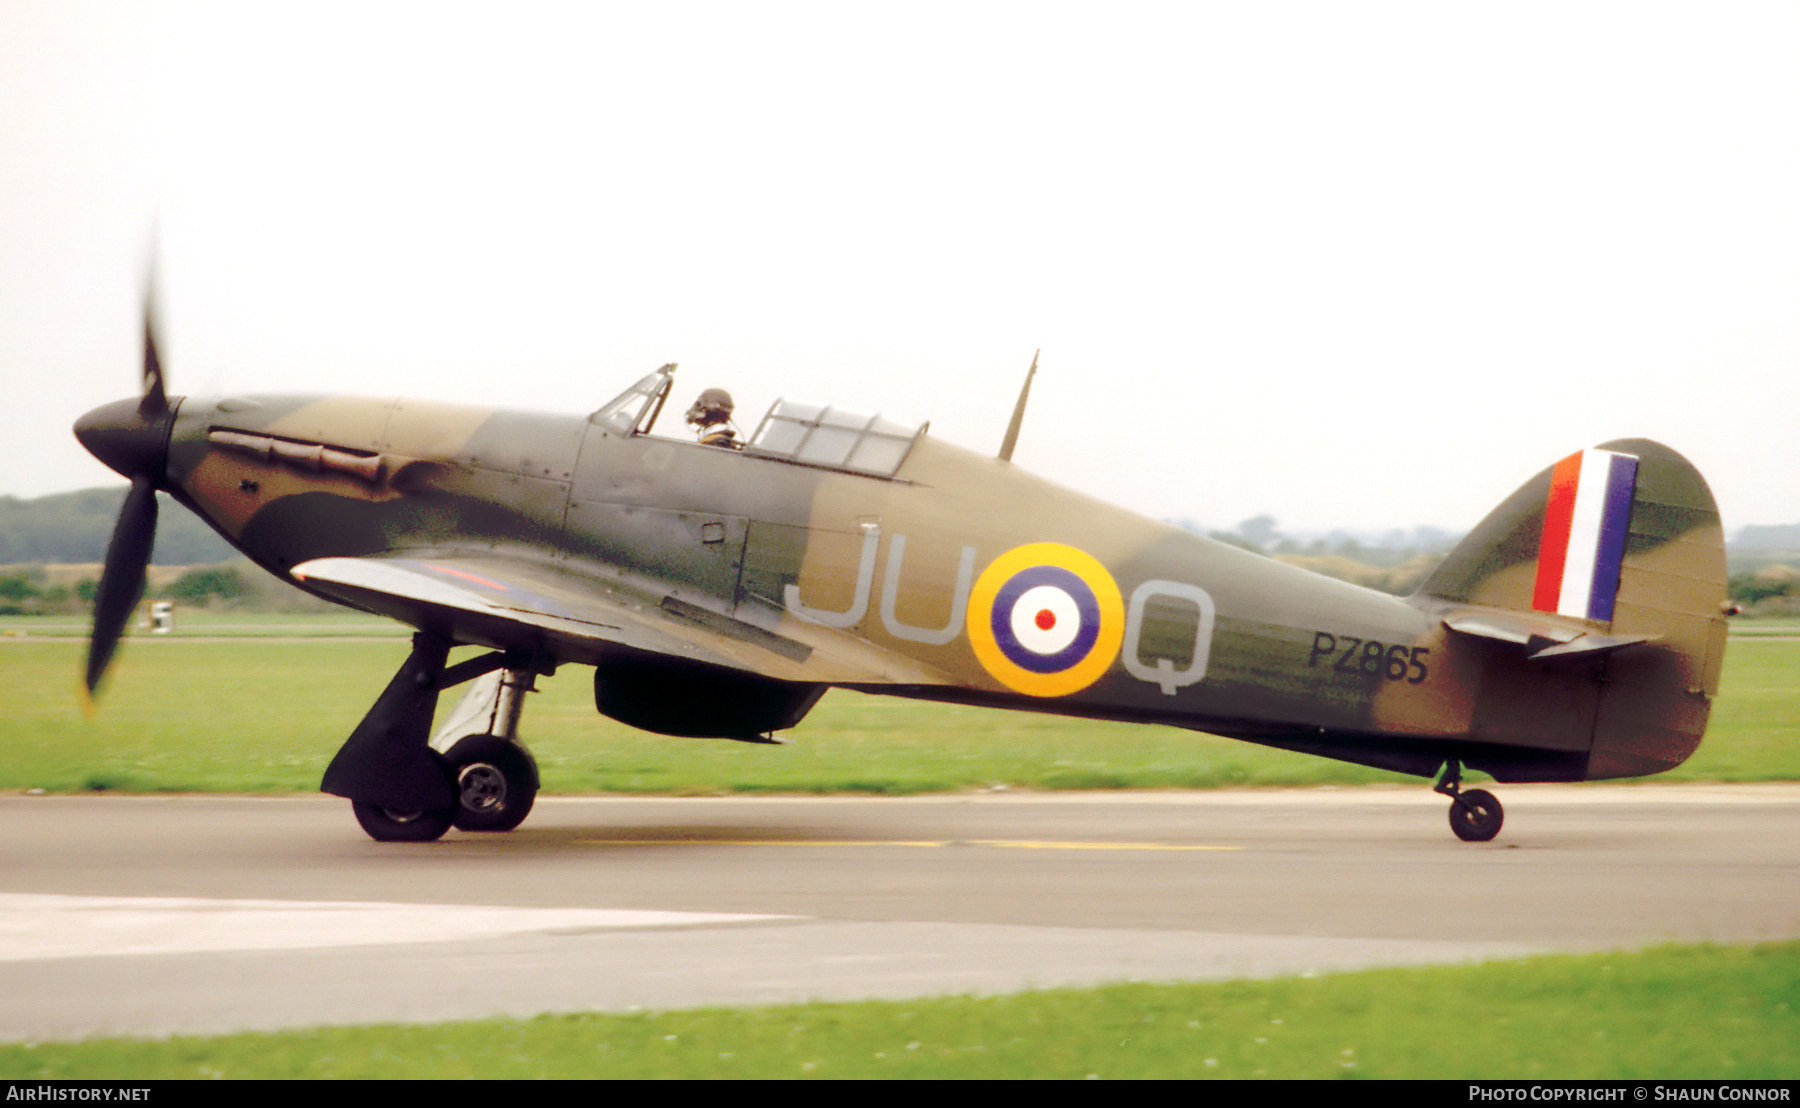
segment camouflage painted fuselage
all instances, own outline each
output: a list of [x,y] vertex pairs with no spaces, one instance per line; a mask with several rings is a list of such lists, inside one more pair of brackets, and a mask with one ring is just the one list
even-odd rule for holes
[[[1680,763],[1700,740],[1723,654],[1723,557],[1717,512],[1698,474],[1656,443],[1615,444],[1640,458],[1628,553],[1612,620],[1603,624],[1532,610],[1550,470],[1525,485],[1472,534],[1416,596],[1402,599],[1325,578],[1161,524],[1038,479],[1010,464],[921,437],[890,478],[615,431],[588,419],[391,400],[283,396],[180,403],[170,444],[167,483],[178,497],[266,570],[331,598],[382,612],[450,639],[620,670],[649,689],[667,672],[665,696],[734,696],[737,686],[686,682],[688,673],[733,673],[799,690],[826,686],[1092,717],[1166,723],[1428,776],[1452,756],[1505,780],[1563,780],[1651,773]],[[323,559],[393,559],[516,597],[520,619],[366,589],[334,588],[295,570]],[[798,697],[780,725],[796,723],[817,694]]]

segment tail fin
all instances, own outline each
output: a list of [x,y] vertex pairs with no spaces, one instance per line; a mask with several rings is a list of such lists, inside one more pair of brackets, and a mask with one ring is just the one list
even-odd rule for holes
[[[1577,658],[1591,663],[1592,728],[1582,777],[1589,779],[1644,775],[1675,767],[1698,747],[1718,685],[1726,635],[1723,611],[1726,581],[1722,530],[1714,498],[1698,471],[1676,452],[1649,440],[1621,440],[1572,455],[1532,478],[1476,527],[1421,587],[1414,600],[1445,612],[1451,630],[1523,644],[1533,667],[1554,666]],[[1496,703],[1488,713],[1509,711]]]

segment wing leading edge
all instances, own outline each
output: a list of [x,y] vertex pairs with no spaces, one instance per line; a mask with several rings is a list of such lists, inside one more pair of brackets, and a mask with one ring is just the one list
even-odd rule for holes
[[801,621],[770,607],[724,612],[714,597],[685,595],[664,583],[620,573],[587,573],[501,552],[454,550],[368,557],[328,557],[301,563],[291,575],[314,592],[459,641],[509,649],[541,649],[565,661],[593,664],[622,650],[725,667],[785,681],[837,684],[949,684],[948,675],[839,631]]

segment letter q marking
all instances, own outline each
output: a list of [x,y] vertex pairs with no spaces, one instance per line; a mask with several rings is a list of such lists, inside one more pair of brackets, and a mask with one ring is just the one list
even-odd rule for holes
[[[1130,597],[1124,634],[1125,644],[1121,660],[1128,673],[1138,679],[1158,686],[1165,695],[1175,695],[1179,688],[1198,683],[1206,674],[1215,623],[1215,606],[1209,594],[1199,587],[1165,580],[1149,580],[1138,586]],[[1139,656],[1139,643],[1147,604],[1153,596],[1167,596],[1192,603],[1198,610],[1191,662],[1184,669],[1176,670],[1172,660],[1166,657],[1155,658],[1154,665],[1144,663]]]

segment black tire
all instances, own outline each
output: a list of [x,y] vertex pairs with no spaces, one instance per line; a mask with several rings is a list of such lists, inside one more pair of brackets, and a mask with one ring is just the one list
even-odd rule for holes
[[1491,793],[1480,789],[1461,791],[1454,799],[1449,814],[1450,826],[1458,838],[1467,842],[1484,842],[1492,840],[1500,831],[1504,816],[1501,804]]
[[460,740],[448,756],[458,798],[453,822],[458,829],[468,831],[504,832],[516,829],[530,813],[538,787],[536,768],[527,754],[514,744],[490,735],[478,735]]
[[352,801],[353,811],[358,822],[370,837],[381,842],[430,842],[440,839],[451,826],[454,813],[451,809],[403,812],[359,801]]

